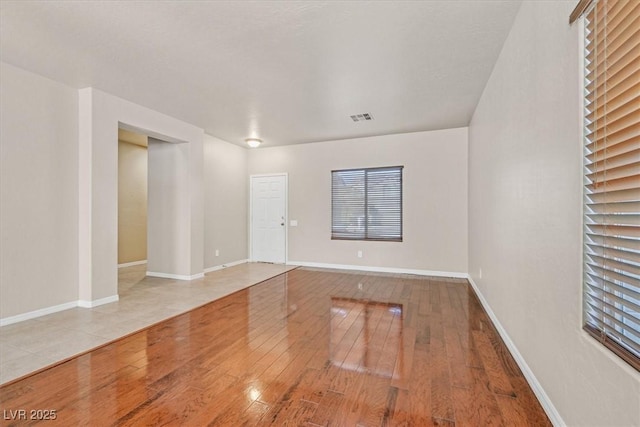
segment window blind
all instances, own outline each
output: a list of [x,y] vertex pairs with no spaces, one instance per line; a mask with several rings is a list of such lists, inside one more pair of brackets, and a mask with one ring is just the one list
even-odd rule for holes
[[344,170],[332,170],[332,239],[394,241],[402,241],[402,166]]
[[585,19],[585,266],[584,289],[584,329],[640,371],[640,2],[635,0],[599,0],[588,10]]

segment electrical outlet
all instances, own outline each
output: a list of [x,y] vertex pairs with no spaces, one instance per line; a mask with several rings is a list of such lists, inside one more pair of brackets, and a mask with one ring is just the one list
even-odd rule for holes
[[215,251],[215,256],[218,257],[219,255],[219,251],[217,248]]
[[480,267],[479,272],[479,279],[482,279],[482,270]]
[[363,256],[363,253],[360,249],[357,253],[357,257],[360,258],[364,257]]

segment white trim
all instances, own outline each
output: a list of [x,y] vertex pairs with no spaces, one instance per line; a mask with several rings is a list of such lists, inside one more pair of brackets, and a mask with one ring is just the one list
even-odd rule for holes
[[249,261],[246,259],[242,259],[244,260],[240,260],[211,267],[204,269],[204,274],[211,272],[220,270],[226,268],[231,267],[242,264],[246,263]]
[[140,260],[142,261],[137,261],[120,264],[118,264],[118,268],[122,268],[139,265],[146,264],[147,262],[147,260]]
[[513,357],[522,371],[526,379],[550,420],[554,426],[567,426],[561,417],[559,413],[548,396],[521,354],[498,319],[472,278],[469,275],[467,278],[481,303]]
[[107,297],[96,300],[88,301],[84,300],[80,300],[77,302],[77,306],[83,308],[91,308],[110,303],[119,301],[119,295],[113,295],[108,297]]
[[32,319],[54,313],[72,308],[78,307],[78,301],[72,301],[66,303],[44,308],[21,314],[4,318],[0,318],[0,327]]
[[453,272],[413,269],[386,267],[336,264],[309,262],[290,261],[286,264],[291,265],[310,267],[335,269],[364,271],[371,272],[396,273],[405,274],[411,274],[425,276],[445,277],[456,278],[468,278],[468,273]]
[[147,271],[145,276],[154,277],[172,279],[189,281],[199,279],[204,277],[204,273],[199,273],[191,276],[187,275],[179,275],[166,273],[154,272]]
[[48,307],[17,315],[4,318],[0,318],[0,327],[24,321],[33,319],[77,307],[86,308],[90,308],[118,301],[120,297],[117,295],[112,295],[112,296],[93,301],[79,300]]
[[289,263],[288,254],[288,235],[289,225],[288,204],[289,200],[288,193],[289,192],[288,185],[288,172],[283,172],[279,173],[255,174],[249,175],[249,197],[248,234],[249,262],[255,262],[253,255],[252,239],[253,229],[252,231],[253,197],[253,187],[252,182],[253,178],[258,178],[278,176],[284,176],[285,180],[285,192],[284,196],[285,212],[284,216],[285,230],[284,264],[286,265]]

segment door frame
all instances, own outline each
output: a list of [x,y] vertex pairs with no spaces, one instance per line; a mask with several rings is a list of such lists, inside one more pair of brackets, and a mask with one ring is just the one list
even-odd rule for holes
[[249,176],[249,206],[248,225],[249,231],[248,236],[249,258],[249,262],[254,262],[253,251],[253,184],[253,179],[256,178],[283,176],[285,181],[284,196],[285,227],[284,264],[288,265],[288,230],[289,226],[288,203],[288,173],[285,172],[281,173],[253,174]]

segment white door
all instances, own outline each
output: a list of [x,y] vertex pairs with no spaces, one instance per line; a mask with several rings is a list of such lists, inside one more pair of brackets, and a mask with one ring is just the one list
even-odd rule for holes
[[251,261],[258,262],[286,263],[286,201],[287,175],[273,175],[271,176],[251,176]]

